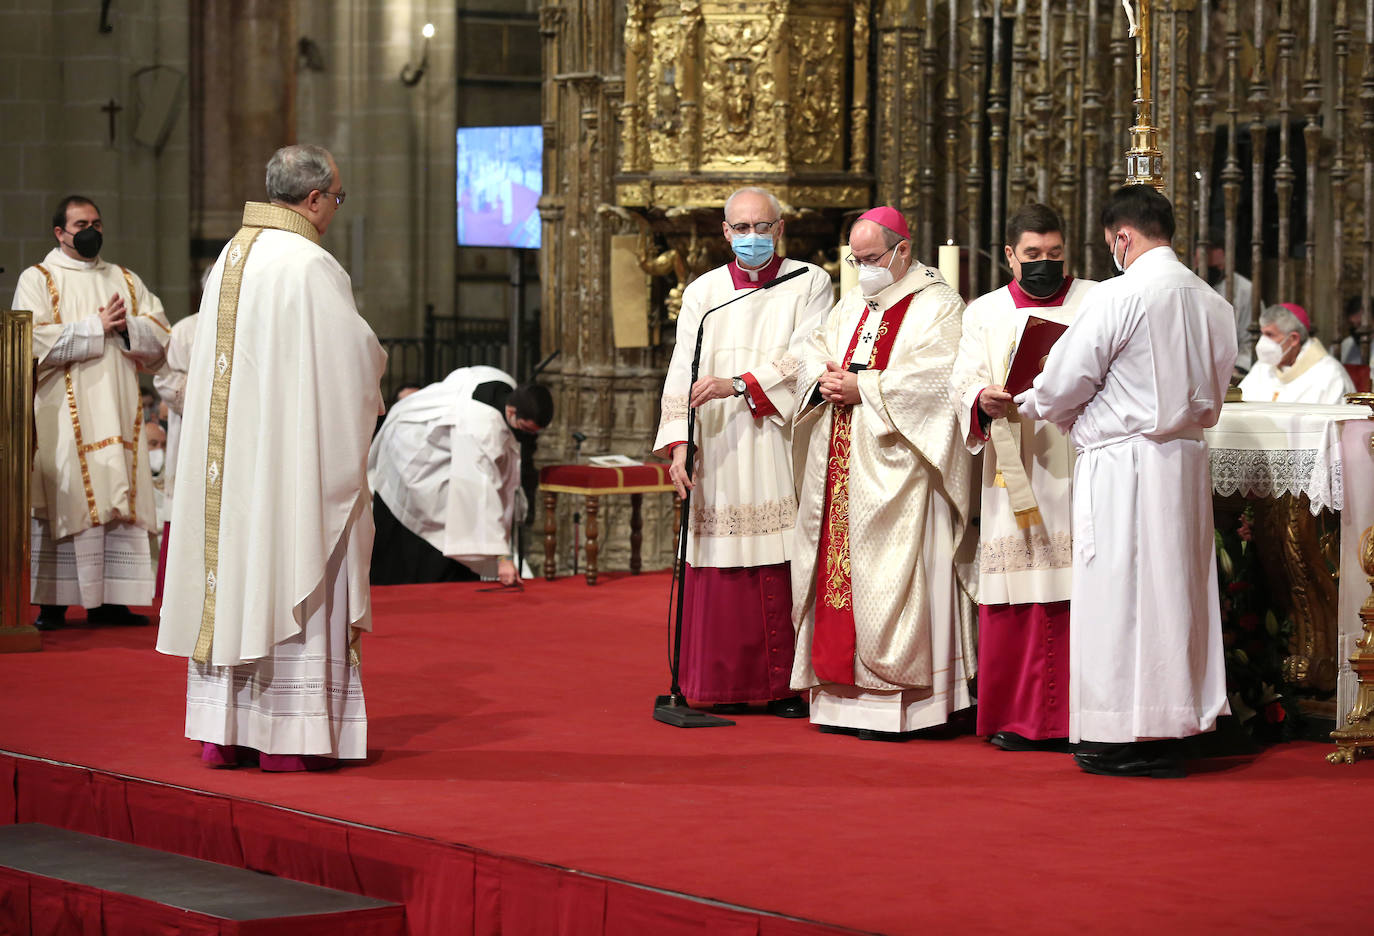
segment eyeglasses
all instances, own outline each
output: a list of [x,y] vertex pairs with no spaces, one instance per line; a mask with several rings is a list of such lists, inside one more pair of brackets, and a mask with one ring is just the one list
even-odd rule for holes
[[902,243],[900,240],[898,243],[889,248],[876,258],[862,258],[851,255],[845,258],[845,262],[853,268],[857,269],[862,265],[879,265],[886,256]]
[[336,202],[336,207],[341,207],[346,198],[346,191],[335,192],[325,191],[321,193],[321,194],[333,197]]
[[771,232],[775,225],[779,223],[778,219],[771,221],[762,221],[751,224],[749,223],[741,223],[731,224],[727,222],[728,226],[737,234],[742,235],[747,235],[752,231],[759,234],[767,234]]

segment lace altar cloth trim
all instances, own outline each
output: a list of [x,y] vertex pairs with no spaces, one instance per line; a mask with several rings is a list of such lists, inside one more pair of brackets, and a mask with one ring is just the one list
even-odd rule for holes
[[1309,498],[1311,513],[1315,516],[1325,509],[1336,511],[1342,510],[1344,498],[1342,471],[1338,448],[1334,453],[1318,449],[1269,450],[1226,449],[1213,448],[1210,452],[1213,492],[1225,496],[1238,494],[1248,497],[1277,497],[1287,494],[1296,496],[1305,494]]

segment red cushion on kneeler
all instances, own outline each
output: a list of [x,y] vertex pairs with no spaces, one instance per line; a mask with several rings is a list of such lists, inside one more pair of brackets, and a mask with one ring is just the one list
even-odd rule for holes
[[553,465],[543,468],[540,473],[540,485],[553,485],[569,487],[612,490],[620,488],[670,484],[667,464],[655,463],[621,468],[597,467],[586,465]]

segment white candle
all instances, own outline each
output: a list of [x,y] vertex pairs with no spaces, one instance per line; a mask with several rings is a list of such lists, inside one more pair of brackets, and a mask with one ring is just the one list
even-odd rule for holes
[[960,247],[951,240],[945,245],[940,245],[938,249],[938,268],[943,278],[958,292],[960,285]]
[[849,264],[848,259],[854,256],[847,242],[840,242],[840,296],[842,297],[858,285],[858,270]]

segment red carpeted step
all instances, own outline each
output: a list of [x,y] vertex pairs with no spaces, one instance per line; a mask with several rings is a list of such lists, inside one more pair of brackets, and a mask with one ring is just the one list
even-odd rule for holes
[[404,910],[397,904],[39,824],[0,826],[0,931],[17,936],[63,932],[95,933],[113,935],[169,932],[223,936],[400,936],[404,930]]

